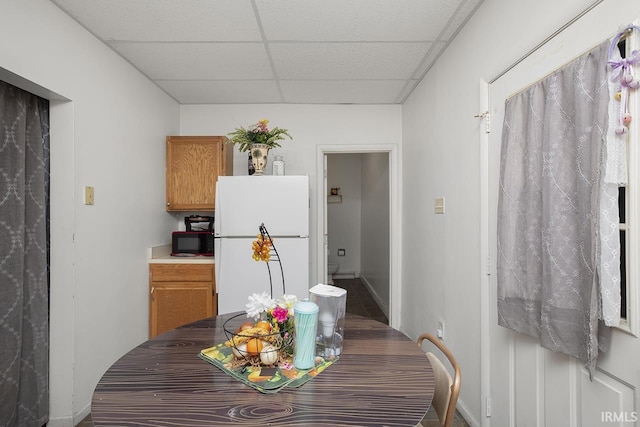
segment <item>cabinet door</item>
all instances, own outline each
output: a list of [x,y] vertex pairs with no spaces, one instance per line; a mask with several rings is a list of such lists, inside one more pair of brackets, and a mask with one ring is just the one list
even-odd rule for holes
[[150,312],[149,310],[150,320],[149,332],[150,338],[179,326],[201,319],[217,315],[217,298],[213,270],[214,264],[192,264],[162,263],[160,264],[150,264]]
[[208,317],[213,316],[213,282],[152,282],[150,310],[150,338],[185,324]]
[[232,146],[226,146],[227,137],[222,136],[167,136],[166,141],[166,211],[213,211],[215,202],[215,189],[218,176],[232,173]]

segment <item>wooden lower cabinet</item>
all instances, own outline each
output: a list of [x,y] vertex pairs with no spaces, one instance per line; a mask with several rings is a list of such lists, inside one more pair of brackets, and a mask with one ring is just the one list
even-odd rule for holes
[[150,338],[182,325],[198,320],[217,315],[217,302],[214,277],[214,264],[166,264],[150,264],[150,325],[149,334]]

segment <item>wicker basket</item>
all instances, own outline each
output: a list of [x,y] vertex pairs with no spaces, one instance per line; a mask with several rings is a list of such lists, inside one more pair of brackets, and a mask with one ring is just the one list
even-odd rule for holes
[[[290,360],[293,354],[294,332],[293,327],[283,329],[265,334],[253,334],[250,330],[242,331],[238,331],[241,325],[247,321],[246,314],[240,313],[230,318],[224,322],[223,327],[224,332],[227,339],[227,345],[231,347],[236,358],[240,365],[248,364],[257,365],[266,365],[262,362],[268,359],[275,360],[271,365]],[[261,347],[261,352],[266,353],[275,351],[278,354],[265,355],[261,357],[260,353],[250,353],[248,347],[250,340],[259,340],[263,342],[257,347]],[[273,348],[266,348],[268,344]]]

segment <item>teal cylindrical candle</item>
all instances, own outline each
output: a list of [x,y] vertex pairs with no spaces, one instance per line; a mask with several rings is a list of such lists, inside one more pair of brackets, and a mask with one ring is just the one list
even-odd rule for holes
[[294,360],[294,366],[298,369],[309,369],[313,367],[315,363],[315,353],[316,335],[319,309],[318,305],[313,302],[307,301],[303,301],[296,304],[294,308],[295,341]]

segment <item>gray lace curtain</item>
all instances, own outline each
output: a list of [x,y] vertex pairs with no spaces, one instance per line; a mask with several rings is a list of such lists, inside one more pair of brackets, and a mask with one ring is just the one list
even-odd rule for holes
[[605,350],[604,329],[599,323],[600,303],[597,274],[599,197],[604,145],[607,129],[609,95],[607,79],[607,53],[609,42],[604,43],[506,101],[502,140],[498,211],[498,321],[500,325],[539,339],[543,347],[577,357],[593,374],[599,349]]
[[49,344],[49,327],[48,323],[49,303],[48,235],[49,153],[49,134],[48,101],[0,81],[0,397],[0,426],[42,426],[47,423],[49,415],[48,370]]

